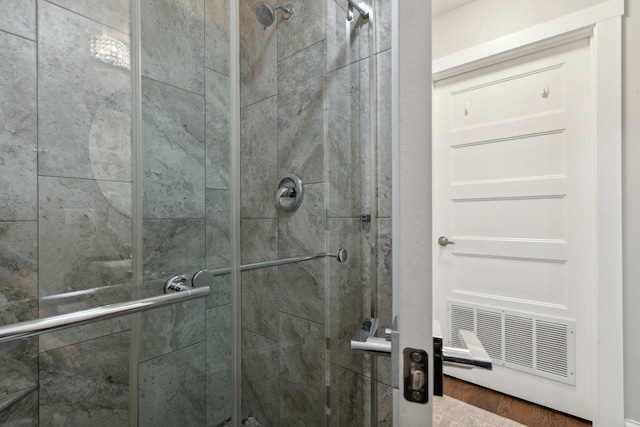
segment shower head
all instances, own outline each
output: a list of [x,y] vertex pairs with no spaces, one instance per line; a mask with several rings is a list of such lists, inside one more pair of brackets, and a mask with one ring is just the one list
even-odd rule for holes
[[275,20],[275,14],[277,9],[282,9],[285,13],[285,19],[289,19],[289,18],[293,12],[291,4],[287,6],[280,4],[276,4],[272,5],[266,2],[262,2],[255,6],[255,14],[258,21],[266,28],[273,24]]

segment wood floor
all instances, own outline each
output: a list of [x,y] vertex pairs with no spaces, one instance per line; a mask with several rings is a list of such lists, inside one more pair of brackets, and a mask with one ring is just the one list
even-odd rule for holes
[[578,427],[591,426],[590,422],[557,412],[553,410],[528,402],[451,377],[444,376],[444,394],[472,405],[528,426],[543,427]]

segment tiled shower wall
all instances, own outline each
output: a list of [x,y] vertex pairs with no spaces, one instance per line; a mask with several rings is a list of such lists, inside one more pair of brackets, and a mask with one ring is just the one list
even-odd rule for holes
[[[379,314],[384,325],[391,326],[391,209],[390,0],[376,1],[375,36],[378,148],[378,175],[374,181],[370,175],[369,35],[367,22],[346,24],[346,1],[293,0],[294,14],[287,21],[280,15],[273,27],[263,28],[252,13],[257,0],[241,0],[241,257],[242,264],[347,248],[350,259],[343,265],[330,258],[242,273],[243,379],[243,416],[252,416],[266,426],[321,425],[370,425],[371,357],[349,350],[349,341],[364,317],[369,315],[370,240],[377,238],[379,259],[377,273]],[[299,175],[304,183],[304,201],[298,210],[288,213],[276,210],[273,204],[275,185],[279,176],[289,171]],[[377,360],[378,425],[391,425],[389,359]],[[371,213],[370,185],[378,185],[377,236],[371,232],[371,224],[360,220],[361,215]]]
[[[116,64],[92,51],[92,43],[104,41],[126,50],[129,45],[129,0],[99,2],[60,0],[0,0],[0,271],[0,323],[6,324],[75,311],[130,299],[132,286],[131,261],[132,230],[131,211],[131,74],[126,64]],[[0,425],[124,425],[128,418],[130,321],[125,317],[6,344],[0,346]],[[50,298],[55,295],[107,286],[109,292],[97,291],[81,297]]]
[[[142,132],[143,297],[161,294],[166,279],[175,274],[191,274],[200,269],[230,266],[229,144],[230,96],[228,16],[228,0],[141,0]],[[178,425],[201,426],[218,426],[231,417],[231,315],[229,277],[223,277],[212,284],[212,292],[209,297],[145,312],[141,316],[138,376],[139,426]]]

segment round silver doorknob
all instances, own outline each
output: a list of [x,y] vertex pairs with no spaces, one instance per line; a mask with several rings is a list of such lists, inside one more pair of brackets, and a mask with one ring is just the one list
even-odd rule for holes
[[448,240],[448,238],[444,236],[440,236],[438,239],[438,244],[442,246],[446,246],[450,244],[456,244],[452,241]]

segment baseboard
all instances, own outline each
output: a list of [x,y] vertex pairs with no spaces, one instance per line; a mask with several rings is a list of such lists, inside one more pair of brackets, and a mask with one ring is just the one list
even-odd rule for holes
[[625,427],[640,427],[640,422],[634,421],[629,419],[625,419]]

